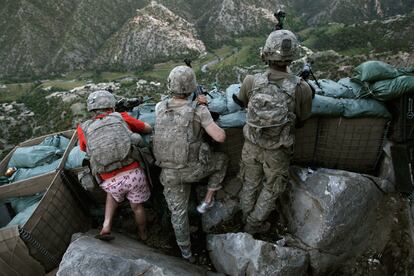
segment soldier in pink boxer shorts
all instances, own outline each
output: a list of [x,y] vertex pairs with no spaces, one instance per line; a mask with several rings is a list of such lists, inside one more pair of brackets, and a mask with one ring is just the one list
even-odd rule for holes
[[107,194],[105,210],[105,217],[102,229],[96,238],[103,240],[112,240],[111,232],[113,217],[118,206],[126,197],[129,201],[138,227],[138,233],[141,240],[147,240],[146,221],[145,211],[142,204],[150,198],[150,192],[145,174],[139,163],[131,157],[132,146],[139,146],[143,144],[142,139],[137,133],[150,133],[152,129],[150,125],[134,118],[130,116],[125,112],[114,112],[116,101],[113,95],[109,91],[100,90],[90,94],[87,101],[87,109],[94,113],[93,119],[87,121],[78,126],[77,131],[79,141],[80,149],[87,152],[90,162],[91,170],[96,179],[100,180],[100,186]]

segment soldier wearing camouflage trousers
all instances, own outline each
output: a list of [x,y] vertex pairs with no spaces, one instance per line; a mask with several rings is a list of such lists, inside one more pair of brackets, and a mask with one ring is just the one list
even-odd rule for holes
[[197,208],[200,213],[204,213],[214,205],[214,193],[221,188],[221,183],[225,176],[228,159],[223,153],[212,153],[207,143],[202,140],[204,131],[217,142],[225,142],[225,132],[213,120],[206,106],[206,98],[198,95],[197,104],[186,99],[196,90],[196,79],[193,70],[186,66],[178,66],[171,71],[168,78],[168,88],[173,98],[158,103],[156,107],[156,119],[153,143],[153,149],[157,164],[162,168],[160,180],[164,188],[164,193],[171,215],[171,221],[175,232],[177,243],[180,247],[183,258],[193,262],[190,239],[188,212],[188,205],[191,188],[191,183],[199,181],[204,178],[208,177],[208,188],[206,196]]
[[243,182],[243,186],[240,195],[241,206],[246,224],[244,230],[251,234],[267,232],[270,227],[270,223],[266,221],[269,215],[276,208],[276,199],[285,189],[288,179],[288,169],[293,152],[295,124],[299,123],[310,116],[312,100],[312,92],[308,84],[303,80],[288,72],[288,66],[296,57],[298,46],[298,42],[294,34],[287,30],[277,30],[270,34],[261,53],[262,59],[270,67],[263,73],[246,76],[241,87],[239,95],[235,100],[239,100],[243,106],[247,106],[246,124],[243,130],[245,142],[242,152],[242,158],[240,176]]

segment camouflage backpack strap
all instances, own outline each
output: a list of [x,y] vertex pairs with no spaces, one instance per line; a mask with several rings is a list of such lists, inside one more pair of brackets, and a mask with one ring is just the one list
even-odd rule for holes
[[300,77],[293,75],[291,75],[290,78],[285,78],[282,83],[281,86],[281,87],[285,93],[289,94],[290,96],[295,98],[295,93],[296,89],[300,84],[301,80]]
[[254,74],[254,79],[252,89],[252,95],[256,91],[262,87],[265,87],[269,82],[269,74],[267,73],[260,73],[255,75]]

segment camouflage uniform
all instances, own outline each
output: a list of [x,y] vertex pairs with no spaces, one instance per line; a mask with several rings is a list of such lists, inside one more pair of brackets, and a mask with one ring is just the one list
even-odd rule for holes
[[[301,121],[310,116],[312,97],[311,88],[303,81],[291,74],[269,68],[264,74],[248,75],[243,82],[238,98],[247,106],[246,124],[243,130],[245,141],[242,154],[240,177],[244,183],[240,195],[241,208],[247,224],[258,228],[275,208],[276,199],[285,189],[288,179],[288,168],[293,154],[294,134],[295,124],[297,120]],[[280,51],[273,51],[281,46],[271,38],[276,32],[287,32],[283,30],[274,32],[269,36],[264,49],[263,57],[266,62],[276,56],[275,60],[280,61]],[[292,45],[288,43],[282,47]],[[271,49],[266,50],[266,46]]]
[[211,155],[210,161],[207,165],[199,164],[194,164],[182,169],[170,169],[166,168],[162,169],[160,178],[161,182],[164,187],[164,193],[169,209],[171,212],[171,220],[175,233],[177,244],[181,246],[186,246],[190,245],[190,237],[188,213],[188,204],[191,187],[191,183],[197,182],[206,177],[208,177],[208,189],[217,190],[221,188],[221,183],[225,176],[228,158],[225,154],[216,152]]
[[[157,165],[163,168],[159,179],[164,187],[164,193],[171,215],[171,221],[176,235],[177,243],[180,247],[188,247],[190,243],[190,237],[188,215],[188,204],[191,187],[191,183],[199,181],[204,178],[208,177],[208,189],[215,191],[221,188],[220,184],[224,180],[228,159],[223,153],[212,153],[208,144],[203,141],[204,128],[211,124],[213,120],[206,106],[200,105],[195,107],[192,103],[185,100],[178,100],[172,99],[158,103],[156,107],[156,119],[153,143],[154,154]],[[194,91],[196,87],[194,74],[190,68],[182,66],[178,66],[171,71],[168,81],[169,89],[176,94],[182,94],[186,95],[190,92]]]

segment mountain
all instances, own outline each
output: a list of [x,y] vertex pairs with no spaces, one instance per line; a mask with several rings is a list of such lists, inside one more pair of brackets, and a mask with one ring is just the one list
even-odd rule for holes
[[[218,48],[225,43],[232,44],[237,37],[246,36],[263,36],[271,30],[276,22],[273,13],[280,7],[287,12],[286,26],[296,31],[330,22],[350,24],[377,19],[382,20],[397,14],[405,14],[414,9],[414,0],[315,0],[311,2],[302,0],[173,0],[160,0],[153,2],[146,0],[64,0],[57,1],[47,0],[2,0],[0,7],[0,78],[4,79],[39,78],[48,75],[55,75],[79,69],[131,70],[149,64],[168,59],[197,54],[203,52],[205,47],[210,50]],[[364,40],[364,34],[358,34],[360,42]]]
[[48,74],[82,68],[94,57],[98,48],[115,32],[120,29],[128,18],[133,15],[136,8],[143,5],[142,1],[126,0],[102,0],[98,1],[80,0],[62,0],[58,1],[48,0],[3,0],[1,4],[0,15],[0,76],[11,77],[16,75],[25,76]]
[[277,21],[273,15],[273,11],[259,6],[255,6],[254,1],[248,1],[224,0],[218,2],[212,9],[198,20],[197,26],[199,28],[203,38],[211,45],[218,45],[224,41],[228,41],[242,35],[249,35],[254,36],[260,34],[269,33],[272,29]]
[[300,0],[290,1],[290,7],[309,25],[318,25],[330,22],[344,23],[349,24],[378,19],[384,19],[388,17],[406,13],[414,10],[414,1],[410,0],[316,0],[312,1]]
[[132,18],[117,32],[107,41],[99,52],[98,56],[95,62],[96,66],[107,68],[116,68],[129,70],[136,69],[143,65],[179,57],[197,56],[206,51],[204,43],[199,39],[194,25],[172,12],[164,6],[153,1],[143,9],[137,10],[136,15]]
[[377,52],[390,52],[395,53],[401,51],[414,51],[414,10],[410,13],[405,15],[398,15],[382,21],[377,20],[349,25],[334,23],[321,27],[310,29],[298,33],[304,40],[303,44],[312,49],[317,50],[328,50],[330,49],[348,54],[357,52],[362,53]]

